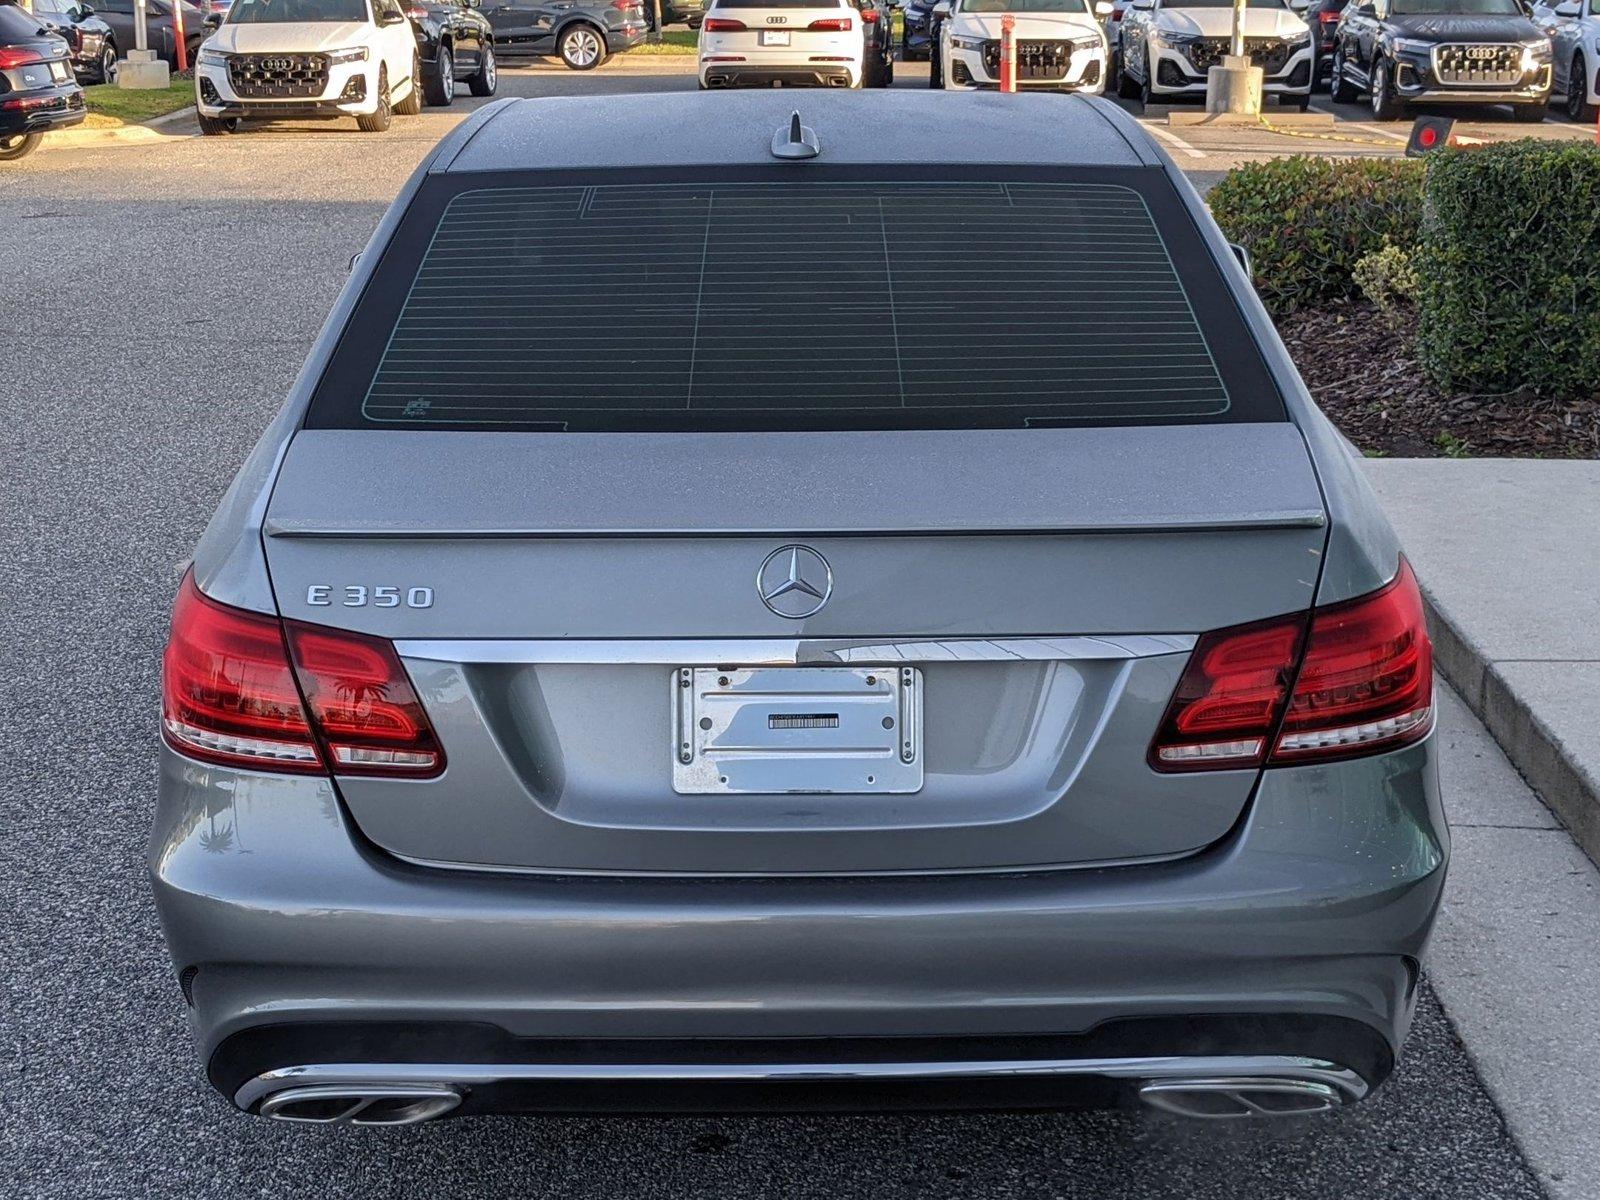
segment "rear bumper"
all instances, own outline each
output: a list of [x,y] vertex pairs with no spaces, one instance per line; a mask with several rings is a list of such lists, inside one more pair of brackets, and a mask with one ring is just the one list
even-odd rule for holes
[[[1155,1073],[1083,1067],[1085,1061],[1261,1055],[1314,1061],[1356,1074],[1353,1099],[1386,1076],[1409,1023],[1418,966],[1441,892],[1448,849],[1429,741],[1365,761],[1270,772],[1239,829],[1207,852],[1170,864],[1029,874],[744,879],[466,874],[406,866],[369,849],[353,831],[330,784],[204,767],[164,749],[160,808],[149,854],[156,896],[176,968],[188,975],[193,1030],[217,1088],[243,1107],[332,1063],[411,1075],[410,1082],[459,1084],[461,1077],[411,1069],[424,1062],[473,1070],[461,1112],[524,1107],[623,1108],[838,1106],[826,1086],[796,1090],[792,1070],[812,1064],[891,1063],[1010,1062],[982,1078],[1015,1077],[985,1105],[1065,1104],[1080,1085],[1091,1103],[1107,1103]],[[898,1074],[867,1080],[867,1103],[947,1106],[966,1085]],[[659,1063],[706,1066],[708,1057],[791,1071],[787,1077],[662,1074]],[[600,1080],[550,1070],[579,1063]]]
[[[54,89],[11,94],[0,100],[0,135],[11,136],[44,132],[78,125],[86,119],[86,109],[83,91],[76,83]],[[17,103],[17,107],[7,107],[6,101]]]
[[702,65],[701,82],[710,88],[769,87],[775,84],[804,87],[854,87],[858,72],[854,64],[819,64],[788,66],[766,66],[754,64],[713,62]]

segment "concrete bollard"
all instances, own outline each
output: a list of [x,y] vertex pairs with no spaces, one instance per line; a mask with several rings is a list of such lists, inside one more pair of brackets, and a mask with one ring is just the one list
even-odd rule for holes
[[1225,55],[1220,65],[1210,67],[1207,78],[1206,107],[1207,113],[1222,113],[1256,115],[1261,113],[1264,72],[1253,64],[1248,56]]
[[119,66],[116,83],[119,88],[140,90],[163,89],[169,86],[171,81],[170,71],[167,63],[159,58],[154,50],[131,50]]

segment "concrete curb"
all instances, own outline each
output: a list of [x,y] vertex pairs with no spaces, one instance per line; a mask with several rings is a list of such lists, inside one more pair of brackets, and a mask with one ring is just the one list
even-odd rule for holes
[[45,143],[46,147],[74,147],[122,144],[149,144],[178,139],[189,135],[163,132],[166,127],[193,117],[194,107],[190,106],[152,119],[148,122],[105,128],[75,128],[49,133]]
[[1422,584],[1437,670],[1452,684],[1520,772],[1595,864],[1600,865],[1600,782],[1537,713],[1516,688]]

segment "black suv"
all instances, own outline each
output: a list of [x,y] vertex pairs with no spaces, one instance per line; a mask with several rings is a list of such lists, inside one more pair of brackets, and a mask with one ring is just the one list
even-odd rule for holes
[[1354,102],[1362,91],[1369,92],[1373,116],[1380,121],[1399,118],[1408,103],[1510,104],[1517,121],[1542,122],[1551,87],[1551,42],[1517,0],[1377,0],[1349,4],[1338,24],[1333,54],[1331,87],[1335,101]]
[[1313,88],[1319,87],[1331,78],[1331,63],[1336,41],[1337,27],[1348,0],[1312,0],[1300,14],[1311,30],[1314,44]]
[[421,65],[424,98],[430,106],[448,106],[453,100],[457,81],[468,82],[474,96],[492,96],[497,88],[497,71],[494,55],[494,33],[490,22],[467,0],[412,0],[406,10],[416,38]]
[[69,45],[74,70],[81,83],[108,83],[112,81],[118,56],[116,43],[111,27],[97,15],[90,4],[76,0],[32,0],[33,14],[48,31],[64,39]]
[[67,42],[46,30],[37,17],[14,3],[0,2],[0,161],[17,160],[35,149],[45,131],[81,123],[85,117],[84,92],[73,75]]

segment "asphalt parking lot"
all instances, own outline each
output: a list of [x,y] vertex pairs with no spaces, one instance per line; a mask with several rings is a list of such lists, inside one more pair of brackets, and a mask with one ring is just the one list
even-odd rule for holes
[[[388,136],[359,135],[344,125],[257,130],[232,138],[44,150],[0,179],[0,279],[7,280],[7,320],[0,324],[0,510],[0,679],[6,680],[5,785],[0,795],[0,974],[5,986],[0,1078],[0,1191],[14,1197],[187,1195],[854,1196],[1309,1198],[1518,1198],[1544,1195],[1431,990],[1425,992],[1402,1069],[1373,1101],[1345,1113],[1268,1127],[1194,1126],[1133,1114],[618,1120],[492,1118],[399,1131],[286,1129],[234,1113],[202,1080],[142,872],[154,773],[158,659],[179,568],[237,466],[278,404],[345,273],[391,196],[428,147],[475,104],[463,95],[453,109],[398,120]],[[588,77],[546,67],[505,72],[502,95],[694,87],[687,60],[664,60],[632,72],[610,66]],[[1290,148],[1269,130],[1181,130],[1180,162],[1206,180],[1237,161]],[[1453,737],[1497,754],[1472,717],[1458,712]],[[218,849],[248,854],[237,830],[218,829]],[[1593,136],[1552,117],[1541,136]],[[1395,153],[1395,148],[1326,142],[1344,152]],[[901,86],[920,86],[920,73],[905,67]]]

